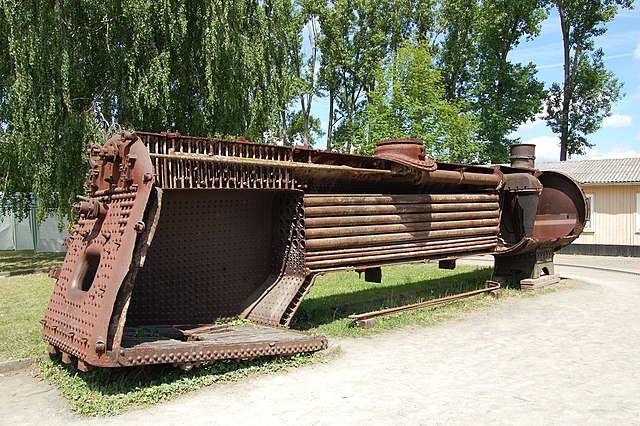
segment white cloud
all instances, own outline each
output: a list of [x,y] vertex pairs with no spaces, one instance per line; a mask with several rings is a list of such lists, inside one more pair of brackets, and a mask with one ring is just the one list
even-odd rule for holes
[[629,127],[633,125],[633,120],[631,116],[622,114],[612,114],[612,115],[604,118],[603,125],[605,127]]
[[640,157],[640,153],[639,153],[632,149],[615,149],[602,155],[603,160],[604,159],[619,158]]
[[529,120],[522,124],[520,126],[517,130],[518,131],[530,130],[538,127],[545,124],[544,120],[539,120],[535,119],[533,120]]
[[536,158],[535,162],[550,162],[559,161],[560,155],[559,138],[554,136],[540,136],[529,139],[524,143],[534,144],[536,145],[535,154]]
[[640,44],[639,42],[633,52],[633,56],[635,60],[636,59],[640,60]]
[[611,150],[607,152],[601,154],[596,149],[592,149],[588,150],[584,156],[573,156],[572,159],[575,160],[589,160],[610,159],[640,157],[640,153],[639,153],[632,149],[625,147],[616,147]]

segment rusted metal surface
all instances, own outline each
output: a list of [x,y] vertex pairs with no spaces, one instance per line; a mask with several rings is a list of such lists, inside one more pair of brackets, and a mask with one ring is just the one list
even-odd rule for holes
[[510,156],[511,166],[515,168],[522,168],[530,170],[535,170],[535,144],[516,144],[512,146]]
[[403,164],[416,167],[423,170],[431,172],[435,171],[437,167],[436,163],[431,159],[426,156],[425,149],[422,141],[417,139],[388,139],[379,142],[373,155],[376,158],[380,158],[394,161]]
[[[501,237],[505,244],[495,253],[496,257],[494,276],[500,279],[510,276],[520,279],[536,279],[540,277],[540,271],[553,265],[553,253],[574,241],[582,232],[586,220],[587,202],[584,194],[576,182],[568,176],[553,171],[541,172],[535,170],[533,161],[535,157],[532,146],[514,145],[512,149],[512,165],[531,170],[531,174],[538,182],[531,181],[531,177],[519,177],[510,179],[517,184],[507,185],[503,194],[501,230]],[[504,169],[506,183],[510,180],[509,176],[521,174],[516,170]],[[522,157],[527,157],[526,164],[521,164]],[[522,182],[526,181],[530,181],[525,188]]]
[[110,151],[91,169],[88,185],[89,195],[85,201],[91,204],[99,203],[107,207],[104,215],[97,217],[88,212],[81,214],[69,245],[67,254],[43,320],[43,336],[50,344],[64,353],[64,359],[74,356],[91,365],[102,365],[108,348],[110,320],[122,283],[132,267],[135,246],[139,234],[135,228],[137,223],[142,221],[153,183],[144,176],[152,171],[151,162],[142,141],[133,134],[127,133],[110,139],[104,147]]
[[[566,176],[519,167],[475,166],[435,162],[425,156],[421,144],[414,140],[382,141],[373,157],[217,139],[188,137],[173,133],[124,133],[89,149],[90,174],[86,194],[73,206],[79,217],[43,321],[43,334],[53,352],[60,351],[64,362],[77,360],[79,369],[169,363],[186,367],[208,360],[251,357],[320,350],[327,346],[326,338],[287,330],[317,276],[330,271],[356,270],[365,272],[365,279],[380,282],[382,266],[439,260],[453,268],[457,257],[475,254],[496,254],[506,272],[519,255],[528,266],[536,265],[536,251],[557,249],[577,238],[584,224],[584,196],[575,183]],[[247,318],[253,325],[220,326],[215,323],[239,317]]]
[[[253,325],[239,325],[214,328],[194,334],[187,328],[174,327],[171,331],[160,329],[149,329],[161,336],[140,337],[134,329],[128,330],[117,358],[118,365],[125,366],[170,363],[177,365],[232,358],[253,358],[261,356],[289,355],[301,352],[312,352],[326,348],[326,339],[313,337],[305,333]],[[179,340],[186,335],[187,339]]]

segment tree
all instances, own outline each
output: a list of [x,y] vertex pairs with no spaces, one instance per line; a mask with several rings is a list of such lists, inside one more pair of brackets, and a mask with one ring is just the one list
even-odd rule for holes
[[318,55],[319,57],[319,30],[318,9],[322,6],[311,0],[301,2],[301,9],[296,15],[297,20],[306,28],[310,52],[309,57],[305,57],[302,45],[296,51],[292,51],[294,68],[296,77],[297,89],[297,96],[300,102],[300,115],[302,127],[301,129],[302,145],[309,146],[310,142],[310,124],[314,118],[311,115],[311,109],[314,96],[318,94],[319,88],[318,74],[317,70],[319,66]]
[[[311,116],[308,117],[308,121],[305,123],[302,110],[288,113],[287,116],[289,136],[288,145],[302,145],[312,147],[314,146],[318,138],[325,136],[321,126],[321,122],[318,118]],[[305,135],[307,139],[307,141],[305,145]]]
[[140,130],[158,131],[177,130],[183,133],[206,136],[221,135],[243,135],[258,141],[278,121],[284,105],[288,105],[292,96],[288,58],[292,43],[287,24],[291,20],[292,0],[193,0],[89,2],[80,0],[54,1],[33,0],[22,2],[0,0],[0,48],[3,60],[0,66],[0,174],[4,177],[0,206],[23,212],[32,195],[38,202],[40,217],[55,207],[61,216],[68,212],[76,194],[82,192],[86,171],[85,148],[88,143],[102,141],[105,133],[115,124]]
[[265,3],[269,40],[278,40],[278,43],[274,43],[269,50],[271,57],[273,71],[270,76],[279,104],[272,126],[278,133],[280,142],[285,145],[291,145],[288,126],[289,110],[292,102],[297,96],[299,83],[294,77],[299,69],[299,59],[302,46],[302,28],[303,22],[298,18],[302,15],[298,3],[290,0],[276,0]]
[[[1,4],[0,22],[3,52],[0,80],[2,87],[2,107],[0,111],[0,173],[3,177],[1,206],[4,211],[9,207],[20,216],[31,206],[33,196],[39,200],[39,218],[44,217],[44,213],[59,204],[69,206],[77,193],[81,191],[86,169],[82,166],[84,147],[97,134],[93,118],[95,89],[89,80],[102,82],[107,74],[102,66],[104,62],[87,47],[94,45],[90,39],[101,29],[105,8],[102,4],[89,3],[83,7],[79,4],[64,6],[59,0],[53,3],[35,0],[18,4],[3,0]],[[82,30],[77,25],[79,20],[84,20]]]
[[530,38],[539,34],[541,22],[546,18],[547,12],[539,5],[537,0],[505,0],[500,2],[484,2],[481,7],[477,27],[477,55],[478,67],[474,76],[473,107],[479,116],[479,134],[481,139],[486,141],[485,152],[486,159],[496,163],[508,162],[509,146],[512,142],[507,136],[541,110],[545,96],[544,85],[535,78],[536,69],[534,64],[513,64],[508,59],[508,55],[520,42],[523,38]]
[[632,8],[632,0],[555,0],[551,3],[556,7],[559,14],[563,40],[564,66],[564,76],[562,86],[557,82],[551,86],[547,101],[548,114],[545,118],[549,127],[560,136],[560,161],[564,161],[572,154],[582,154],[586,148],[592,146],[586,139],[587,135],[599,129],[603,119],[610,114],[611,105],[619,98],[622,86],[611,71],[607,71],[602,60],[604,54],[602,50],[594,48],[594,38],[607,32],[605,24],[614,18],[619,8]]
[[371,94],[371,101],[366,108],[366,127],[369,133],[368,140],[373,141],[362,147],[361,152],[370,154],[373,150],[375,141],[387,138],[415,137],[423,140],[427,152],[432,158],[445,161],[464,162],[477,157],[479,145],[475,137],[475,121],[473,115],[465,112],[463,106],[457,101],[450,101],[444,98],[445,89],[441,71],[435,68],[430,49],[425,42],[416,44],[405,42],[389,60],[381,66],[377,74],[377,86]]
[[473,82],[473,75],[477,67],[477,45],[476,41],[477,23],[479,12],[478,0],[450,0],[442,4],[441,18],[444,29],[444,36],[440,46],[438,65],[443,71],[445,90],[445,96],[450,100],[470,99]]
[[368,100],[368,94],[373,90],[375,83],[374,73],[379,63],[386,55],[388,46],[387,31],[388,22],[384,5],[388,3],[381,0],[336,0],[320,14],[322,59],[321,66],[321,74],[322,88],[329,92],[329,122],[327,138],[328,148],[349,152],[362,142],[363,131],[361,127],[362,113]]

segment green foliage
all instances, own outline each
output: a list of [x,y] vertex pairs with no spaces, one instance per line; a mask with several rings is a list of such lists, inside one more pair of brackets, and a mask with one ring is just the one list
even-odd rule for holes
[[618,12],[618,8],[632,8],[633,0],[555,0],[551,2],[558,10],[563,38],[564,66],[564,77],[562,85],[555,83],[551,87],[547,101],[547,125],[560,136],[560,160],[564,161],[572,154],[583,154],[586,148],[592,146],[585,137],[599,129],[603,119],[610,114],[611,106],[621,95],[622,86],[611,72],[607,71],[602,60],[604,54],[601,49],[595,49],[594,38],[606,32],[606,23],[612,20]]
[[[304,145],[305,124],[304,123],[303,111],[301,110],[287,114],[288,128],[287,127],[288,135],[288,144]],[[314,148],[317,138],[323,137],[325,132],[322,130],[321,121],[317,118],[310,115],[308,117],[308,122],[306,127],[308,147],[309,146]]]
[[584,154],[586,148],[594,146],[587,140],[586,136],[598,130],[601,126],[603,119],[610,114],[611,106],[620,96],[622,86],[611,71],[607,71],[602,60],[603,54],[602,50],[598,49],[590,56],[584,53],[578,58],[571,90],[572,97],[568,104],[568,111],[564,111],[564,92],[560,84],[555,83],[551,86],[547,102],[547,121],[550,128],[556,133],[561,135],[563,146],[566,154]]
[[377,77],[377,85],[370,95],[371,102],[366,106],[365,119],[369,133],[366,139],[371,142],[363,144],[361,151],[368,153],[372,152],[376,141],[386,138],[415,137],[423,140],[428,154],[435,159],[447,161],[461,161],[473,159],[480,147],[475,138],[475,121],[473,115],[463,111],[462,102],[445,100],[441,71],[435,68],[430,48],[424,43],[413,44],[407,43],[398,49],[397,53],[378,70]]
[[[388,83],[379,80],[386,77],[379,72],[380,63],[391,64],[403,46],[419,43],[429,49],[433,57],[428,69],[440,71],[439,96],[447,100],[446,107],[437,110],[433,121],[442,123],[425,127],[419,133],[429,140],[426,145],[433,146],[432,153],[440,159],[463,162],[480,161],[505,162],[508,156],[509,134],[541,110],[544,88],[535,78],[536,68],[531,64],[515,64],[507,61],[508,53],[524,39],[537,35],[540,23],[547,15],[537,0],[511,0],[497,3],[474,0],[453,0],[444,2],[434,1],[389,3],[380,1],[358,1],[347,11],[341,2],[333,2],[321,16],[322,26],[322,88],[328,92],[330,108],[328,143],[339,150],[369,153],[378,136],[377,131],[367,128],[371,123],[371,111],[377,111],[375,122],[384,127],[394,120],[394,114],[387,114],[379,106],[380,97],[373,92]],[[395,116],[399,121],[379,134],[409,134],[406,119]],[[445,133],[451,144],[433,143],[441,140]],[[386,114],[383,126],[378,116]],[[363,22],[369,23],[365,31],[361,27]],[[423,97],[433,97],[433,93],[425,93]]]
[[[80,0],[57,2],[0,0],[0,140],[1,210],[11,209],[20,216],[37,201],[39,219],[55,208],[62,217],[82,188],[87,170],[84,157],[86,144],[103,141],[106,134],[124,128],[210,136],[224,134],[241,135],[256,141],[309,142],[321,135],[318,119],[311,115],[313,101],[327,95],[329,103],[327,145],[343,152],[370,152],[377,138],[386,135],[423,136],[434,157],[454,161],[506,161],[510,132],[540,111],[543,92],[533,64],[511,63],[508,53],[522,41],[537,36],[547,4],[554,4],[560,13],[565,44],[565,76],[563,84],[552,85],[548,99],[548,125],[561,136],[563,153],[580,153],[588,144],[586,136],[597,129],[619,95],[621,86],[604,67],[601,53],[593,48],[593,38],[601,35],[619,7],[631,7],[631,0],[602,0],[541,2],[537,0],[510,0],[491,2],[478,0],[418,1],[351,0],[185,1],[120,0],[115,2]],[[428,65],[425,71],[407,69],[402,76],[392,67],[404,45],[422,45],[432,56],[419,60]],[[424,83],[415,79],[423,71]],[[308,35],[310,50],[303,48]]]
[[385,3],[381,0],[363,0],[354,2],[347,0],[338,0],[323,9],[319,15],[321,30],[320,44],[322,52],[320,76],[321,80],[321,87],[329,92],[330,111],[328,137],[330,144],[344,152],[350,152],[362,139],[363,134],[361,114],[370,94],[375,85],[374,75],[379,63],[386,55],[389,41],[388,36],[388,24]]
[[485,150],[485,159],[495,163],[504,163],[508,162],[510,140],[507,136],[537,113],[541,111],[545,94],[544,85],[535,78],[536,70],[533,64],[515,64],[508,61],[508,53],[518,45],[523,38],[531,38],[539,33],[541,22],[548,16],[537,0],[509,0],[498,3],[494,2],[483,2],[477,24],[478,67],[473,90],[474,109],[479,115],[479,136],[487,144]]
[[540,23],[548,15],[537,0],[510,0],[498,2],[471,0],[454,0],[443,4],[442,13],[445,31],[438,62],[443,71],[446,97],[451,100],[465,100],[468,110],[478,115],[478,137],[485,145],[481,153],[481,162],[503,163],[508,161],[508,147],[513,141],[507,136],[542,109],[542,102],[545,94],[543,84],[535,79],[536,70],[533,64],[510,63],[508,53],[523,40],[538,35],[540,28]]
[[442,24],[444,28],[444,38],[441,44],[441,51],[439,57],[439,64],[443,72],[446,96],[448,100],[461,99],[468,99],[471,94],[474,73],[477,69],[478,49],[476,42],[477,28],[477,18],[480,14],[478,0],[450,0],[442,3]]
[[[318,13],[324,8],[320,0],[300,0],[300,10],[294,13],[294,20],[298,22],[298,32],[306,32],[310,53],[306,56],[301,45],[297,51],[292,51],[292,64],[295,77],[295,96],[299,99],[300,108],[299,112],[289,114],[290,120],[298,120],[294,123],[289,123],[289,126],[299,126],[294,129],[288,128],[287,133],[297,139],[296,143],[306,146],[312,145],[312,133],[316,133],[320,127],[319,120],[311,115],[311,108],[314,97],[319,94],[319,82],[318,75],[319,59],[319,24]],[[285,140],[285,145],[295,141]]]
[[40,219],[53,207],[64,215],[77,193],[81,193],[86,171],[84,152],[87,143],[101,141],[114,124],[151,131],[179,130],[183,133],[210,136],[217,134],[240,134],[259,141],[291,99],[288,58],[292,49],[297,49],[289,23],[293,7],[290,0],[253,1],[191,1],[179,0],[162,2],[130,0],[103,2],[80,0],[50,3],[37,0],[22,2],[0,0],[0,48],[4,55],[0,68],[0,175],[4,177],[2,207],[23,212],[25,205],[23,194],[31,194],[38,202]]

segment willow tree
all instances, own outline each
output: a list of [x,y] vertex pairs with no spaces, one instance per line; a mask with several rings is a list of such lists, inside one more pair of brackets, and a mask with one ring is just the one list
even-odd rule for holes
[[[0,119],[2,134],[0,153],[0,172],[3,176],[2,197],[2,208],[10,207],[16,212],[25,212],[34,197],[38,200],[41,214],[61,203],[68,205],[82,186],[84,171],[82,155],[86,144],[95,138],[96,133],[92,115],[95,90],[91,81],[101,65],[88,47],[95,44],[93,39],[102,19],[87,19],[82,30],[76,23],[85,17],[101,15],[101,6],[89,3],[70,6],[43,1],[11,2],[3,0],[0,26],[2,30],[2,45],[6,46],[7,52],[3,52],[2,85],[2,107]],[[105,69],[98,74],[105,76]]]
[[32,198],[37,200],[40,216],[56,207],[61,214],[66,212],[76,193],[81,192],[85,174],[84,150],[88,143],[101,140],[104,133],[116,125],[151,131],[177,130],[183,133],[202,135],[241,135],[260,140],[273,123],[281,106],[287,104],[287,64],[281,60],[284,33],[278,28],[290,19],[291,0],[243,1],[168,0],[161,2],[149,0],[122,0],[111,2],[91,0],[50,1],[32,0],[23,2],[0,0],[0,47],[3,59],[0,70],[0,173],[4,177],[2,207],[22,212]]

